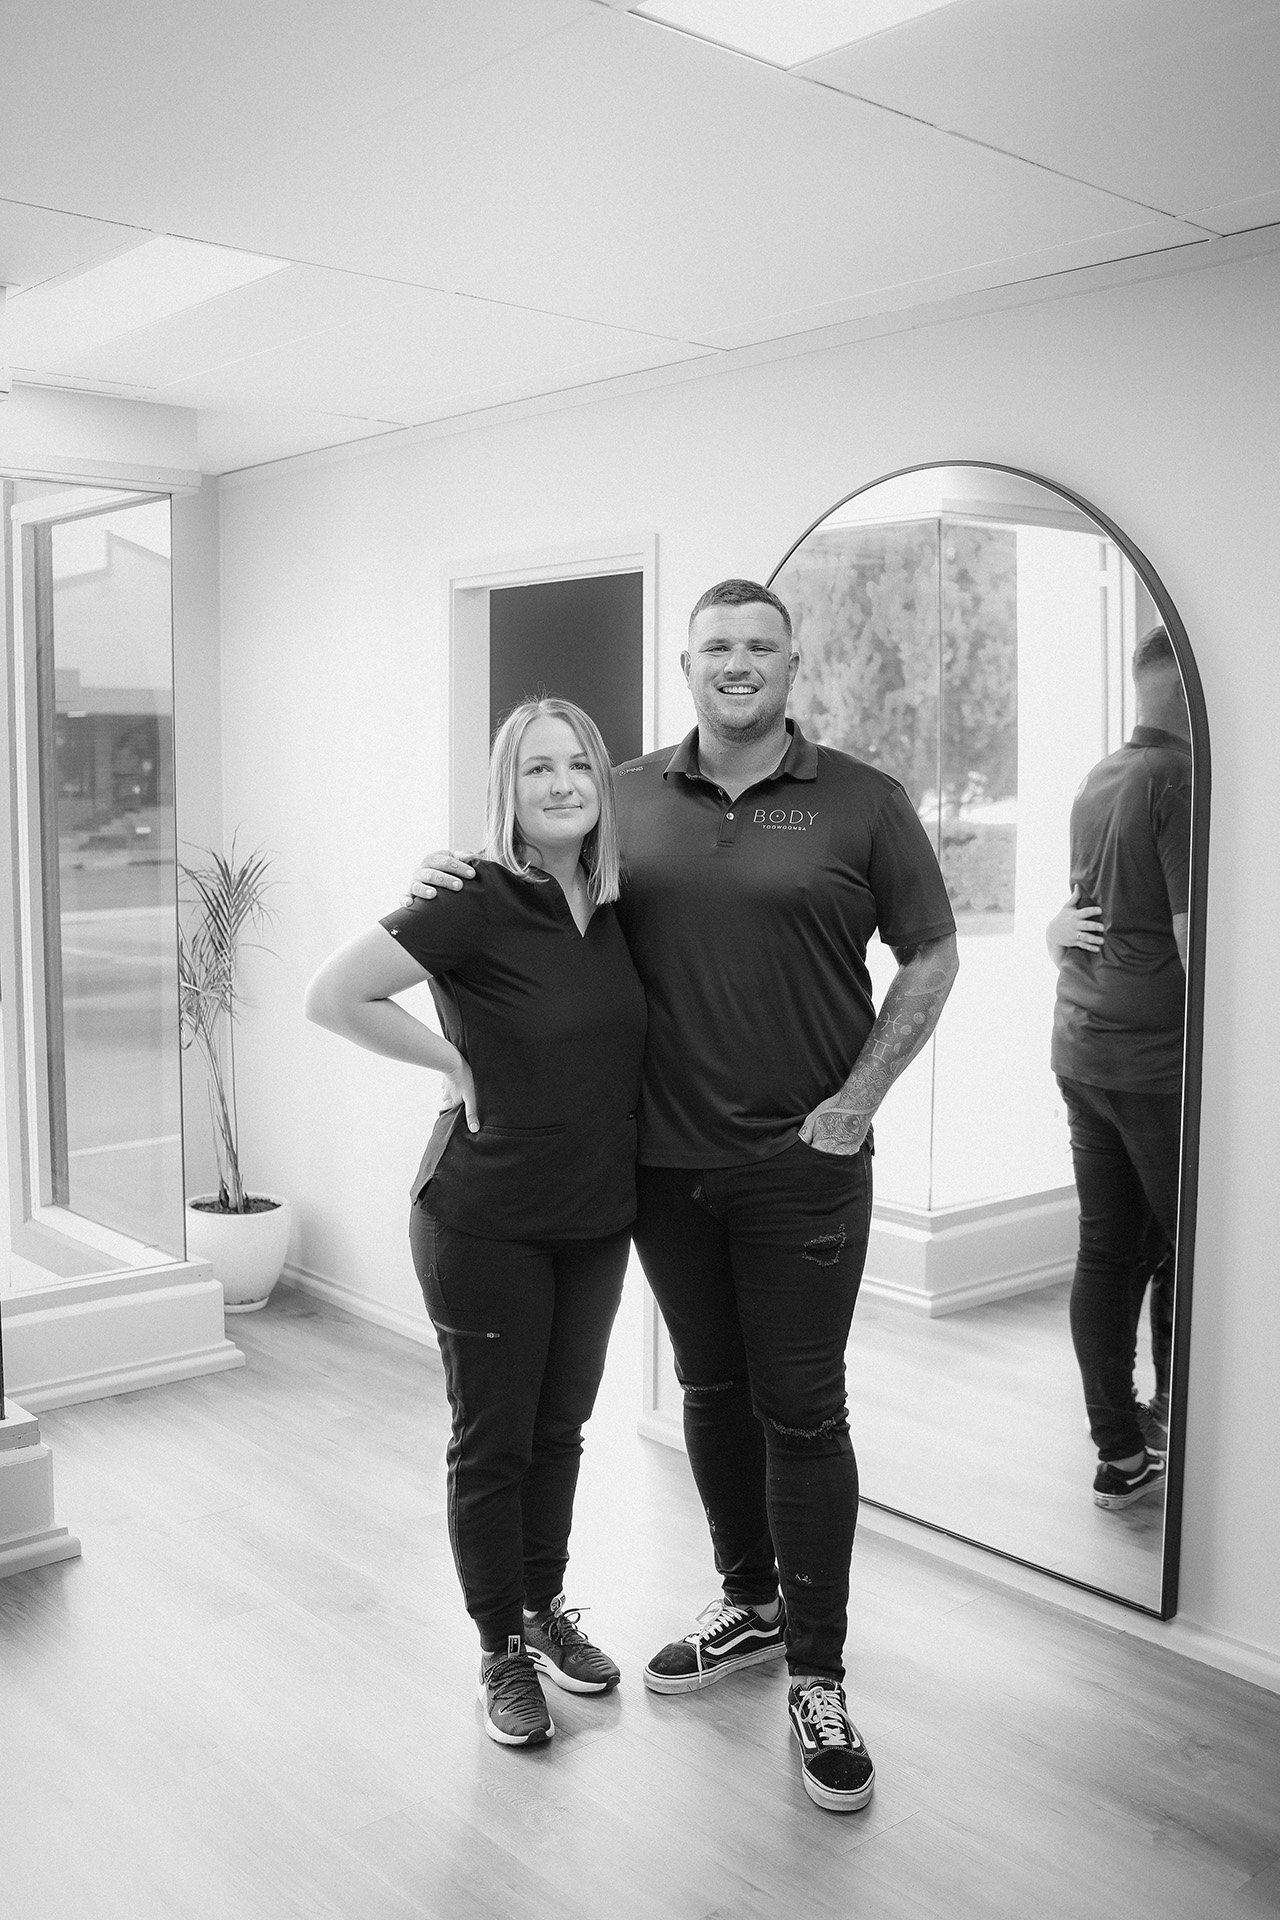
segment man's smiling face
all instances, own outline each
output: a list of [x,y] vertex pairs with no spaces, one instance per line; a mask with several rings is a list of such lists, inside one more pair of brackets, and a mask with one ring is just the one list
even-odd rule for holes
[[711,605],[696,615],[682,663],[700,725],[726,745],[745,744],[765,737],[781,723],[799,662],[781,613],[765,601],[736,605]]

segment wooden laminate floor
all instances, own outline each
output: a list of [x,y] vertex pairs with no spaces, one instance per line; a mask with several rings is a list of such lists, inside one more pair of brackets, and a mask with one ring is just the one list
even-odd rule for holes
[[[865,1497],[1089,1586],[1159,1611],[1165,1498],[1159,1493],[1118,1512],[1098,1509],[1091,1496],[1097,1456],[1090,1440],[1068,1322],[1070,1283],[931,1320],[867,1293],[858,1300],[848,1354],[850,1416]],[[1144,1321],[1136,1380],[1140,1397],[1149,1399],[1154,1390]]]
[[0,1581],[0,1917],[48,1920],[525,1920],[848,1920],[1247,1920],[1280,1913],[1280,1698],[865,1532],[855,1554],[849,1694],[878,1765],[877,1793],[863,1814],[828,1816],[804,1798],[786,1724],[782,1672],[758,1670],[689,1698],[646,1695],[640,1667],[714,1592],[703,1520],[682,1457],[634,1436],[638,1303],[628,1307],[584,1460],[570,1595],[625,1671],[621,1690],[602,1701],[554,1694],[557,1737],[545,1751],[507,1752],[484,1738],[474,1697],[474,1637],[458,1600],[441,1512],[447,1412],[435,1355],[281,1288],[265,1313],[235,1322],[247,1369],[42,1416],[55,1456],[61,1519],[82,1535],[84,1558]]

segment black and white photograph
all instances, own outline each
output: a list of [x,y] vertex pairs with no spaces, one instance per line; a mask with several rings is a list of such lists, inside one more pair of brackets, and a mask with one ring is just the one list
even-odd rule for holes
[[1280,1920],[1280,1012],[1273,770],[1280,684],[1274,569],[1280,500],[1280,0],[139,0],[0,2],[0,1062],[0,1920]]

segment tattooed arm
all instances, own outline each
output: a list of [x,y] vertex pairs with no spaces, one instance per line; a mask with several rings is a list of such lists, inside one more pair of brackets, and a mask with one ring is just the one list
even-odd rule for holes
[[959,962],[954,934],[910,950],[894,950],[900,966],[889,986],[875,1022],[843,1088],[808,1114],[799,1137],[819,1151],[840,1155],[855,1155],[864,1143],[874,1117],[892,1082],[918,1053],[934,1029],[957,974]]

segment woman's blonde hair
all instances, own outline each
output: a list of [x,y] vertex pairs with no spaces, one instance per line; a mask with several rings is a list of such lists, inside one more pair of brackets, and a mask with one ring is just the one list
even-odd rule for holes
[[485,856],[515,873],[529,875],[528,847],[516,820],[516,782],[520,749],[525,732],[532,721],[543,716],[561,719],[572,729],[589,763],[599,798],[599,818],[583,842],[581,859],[588,876],[588,891],[593,903],[602,904],[617,900],[620,890],[620,862],[613,789],[608,754],[597,726],[587,713],[569,701],[548,697],[523,701],[504,718],[493,740],[488,779]]

